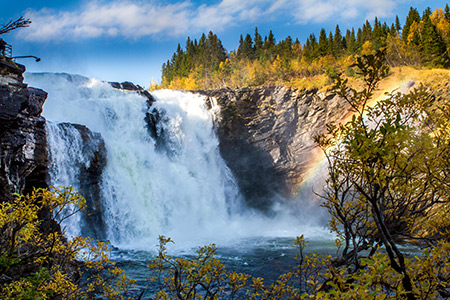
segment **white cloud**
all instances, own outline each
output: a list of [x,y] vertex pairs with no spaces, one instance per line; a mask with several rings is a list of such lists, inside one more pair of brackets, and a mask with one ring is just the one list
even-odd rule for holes
[[231,26],[237,26],[242,22],[255,22],[282,16],[283,21],[287,23],[294,20],[300,23],[315,23],[343,19],[352,19],[364,17],[372,20],[375,15],[381,18],[392,15],[396,5],[395,0],[229,0],[223,0],[215,4],[207,4],[197,5],[189,0],[180,1],[174,4],[167,4],[161,0],[148,1],[114,0],[99,0],[92,2],[87,0],[74,11],[59,11],[46,9],[26,11],[25,16],[33,21],[29,29],[17,32],[26,40],[43,41],[52,41],[77,40],[101,37],[114,37],[121,36],[133,39],[145,36],[184,35],[212,30],[218,32],[222,31]]
[[295,19],[300,23],[319,23],[325,21],[335,20],[338,24],[340,20],[355,19],[359,18],[365,20],[365,19],[372,20],[376,17],[381,18],[393,16],[398,0],[290,0],[289,4],[293,9]]
[[222,30],[243,20],[255,20],[266,14],[273,12],[276,4],[285,0],[272,1],[268,0],[259,1],[255,0],[223,0],[215,5],[205,4],[198,6],[188,0],[181,1],[174,4],[166,4],[162,1],[142,2],[123,0],[117,1],[96,1],[82,4],[76,11],[58,11],[45,9],[37,10],[28,10],[24,16],[32,20],[32,26],[28,29],[19,33],[26,40],[42,41],[57,40],[61,41],[69,39],[74,40],[104,36],[109,37],[122,36],[130,38],[137,38],[150,35],[177,35],[210,30]]

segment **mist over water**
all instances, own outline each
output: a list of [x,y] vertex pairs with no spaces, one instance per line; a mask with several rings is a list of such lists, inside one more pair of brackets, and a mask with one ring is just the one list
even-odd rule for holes
[[[203,96],[183,92],[162,90],[152,93],[157,101],[149,108],[145,98],[134,92],[114,89],[108,83],[76,75],[41,73],[27,74],[26,80],[30,85],[44,89],[49,95],[44,107],[43,116],[48,120],[47,131],[51,157],[51,185],[70,185],[79,189],[77,165],[90,163],[81,154],[79,133],[61,129],[58,123],[67,122],[84,125],[92,131],[100,133],[105,142],[107,163],[101,177],[101,198],[106,239],[119,249],[142,250],[154,249],[159,234],[170,236],[176,243],[174,248],[187,249],[214,242],[221,245],[243,244],[242,240],[251,240],[255,243],[262,242],[258,238],[292,237],[302,234],[311,239],[327,240],[331,238],[326,228],[314,223],[315,215],[306,216],[298,212],[302,205],[280,206],[274,208],[276,214],[269,217],[246,207],[237,187],[235,179],[219,154],[219,142],[214,132],[214,109],[208,111]],[[146,113],[155,114],[155,108],[160,117],[157,127],[157,140],[151,137],[145,119]],[[70,235],[82,234],[79,216],[65,225]],[[311,205],[306,201],[304,207]]]

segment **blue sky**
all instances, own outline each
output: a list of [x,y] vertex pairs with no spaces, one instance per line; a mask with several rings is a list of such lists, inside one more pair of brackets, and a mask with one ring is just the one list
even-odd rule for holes
[[450,1],[432,0],[417,0],[413,1],[399,0],[221,0],[209,1],[199,0],[171,1],[153,0],[80,0],[0,0],[0,25],[24,15],[32,21],[30,27],[20,29],[1,36],[13,46],[14,55],[37,55],[43,60],[37,63],[32,60],[19,60],[31,72],[65,72],[79,74],[108,81],[132,81],[147,88],[152,78],[159,82],[162,63],[171,57],[178,43],[185,44],[187,36],[198,39],[203,32],[207,33],[211,30],[218,35],[227,50],[233,50],[237,47],[240,34],[253,33],[256,25],[261,35],[266,36],[271,29],[278,41],[289,35],[303,43],[311,32],[317,35],[322,27],[330,32],[338,23],[342,32],[351,27],[359,28],[366,19],[372,22],[375,16],[391,25],[398,14],[402,26],[410,6],[418,8],[420,13],[428,6],[432,8],[443,7]]

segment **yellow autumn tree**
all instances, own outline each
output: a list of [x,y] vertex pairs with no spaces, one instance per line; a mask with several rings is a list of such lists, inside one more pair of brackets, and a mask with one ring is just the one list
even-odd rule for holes
[[94,299],[101,297],[112,299],[124,299],[127,288],[134,283],[124,275],[124,271],[116,267],[107,256],[108,248],[105,243],[95,242],[88,238],[76,237],[70,240],[66,239],[60,225],[62,221],[85,207],[85,200],[70,188],[54,188],[50,189],[36,189],[29,195],[16,195],[14,201],[0,203],[0,299]]

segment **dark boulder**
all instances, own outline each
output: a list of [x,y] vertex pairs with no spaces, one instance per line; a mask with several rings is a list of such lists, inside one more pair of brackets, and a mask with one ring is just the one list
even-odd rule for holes
[[155,100],[148,90],[146,90],[140,86],[135,84],[131,82],[126,81],[121,83],[117,82],[110,82],[109,84],[114,88],[123,90],[128,91],[134,91],[143,96],[147,98],[147,101],[148,103],[150,107]]

